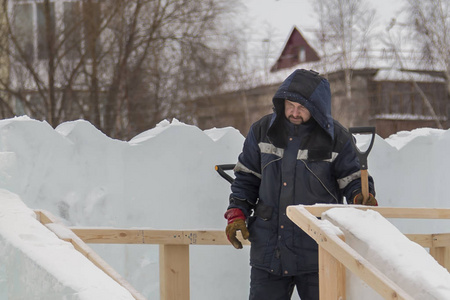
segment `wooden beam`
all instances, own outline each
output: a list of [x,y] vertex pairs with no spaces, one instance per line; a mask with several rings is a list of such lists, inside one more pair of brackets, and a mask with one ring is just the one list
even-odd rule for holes
[[84,241],[87,243],[119,244],[185,244],[184,235],[183,231],[169,230],[161,230],[139,229],[124,229],[94,228],[78,228],[72,227],[71,230]]
[[51,223],[63,224],[62,223],[62,222],[52,214],[49,212],[42,210],[34,210],[35,213],[38,221],[44,225]]
[[440,234],[432,234],[433,247],[450,247],[450,233],[442,233]]
[[189,260],[189,245],[160,245],[160,286],[161,300],[190,300]]
[[[319,294],[321,300],[336,299],[346,299],[346,271],[345,267],[326,250],[321,246],[319,246]],[[344,239],[343,235],[339,238]]]
[[[180,230],[164,230],[142,229],[120,229],[98,228],[84,228],[70,227],[71,230],[86,243],[119,244],[155,244],[178,245],[230,245],[230,244],[226,237],[224,230],[194,230],[190,231]],[[243,245],[250,245],[249,241],[243,239],[239,231],[237,238],[241,240]]]
[[[433,245],[433,235],[431,234],[405,234],[405,236],[409,238],[412,241],[420,245],[425,248],[431,248]],[[447,245],[449,245],[450,247],[450,240]]]
[[430,255],[432,255],[440,265],[447,269],[450,273],[450,247],[434,247],[430,248]]
[[432,247],[430,247],[430,254],[435,258],[438,263],[444,267],[450,272],[450,234],[434,234],[432,235],[433,243]]
[[[61,238],[71,242],[81,252],[90,259],[97,261],[102,261],[85,243],[120,244],[160,244],[160,270],[161,290],[162,299],[186,299],[180,298],[189,295],[189,245],[230,245],[223,230],[170,230],[136,229],[87,228],[72,227],[70,232],[76,236],[62,236],[60,232]],[[336,272],[341,272],[339,265],[346,263],[346,267],[353,271],[359,269],[364,278],[358,273],[354,272],[363,279],[372,280],[388,299],[410,299],[405,292],[395,293],[396,285],[385,279],[383,274],[378,274],[377,270],[361,257],[353,256],[340,247],[346,247],[333,239],[340,239],[335,235],[331,238],[320,228],[318,219],[309,214],[307,222],[302,225],[307,227],[306,232],[319,242],[319,254],[322,258],[331,262],[330,266],[322,270],[322,276],[326,276],[325,272],[332,274]],[[384,217],[399,218],[450,218],[450,209],[404,208],[395,208],[352,205],[315,205],[302,207],[305,211],[309,211],[316,216],[320,216],[325,211],[331,208],[344,208],[353,207],[366,210],[370,209],[380,212]],[[438,261],[449,269],[450,259],[450,234],[406,234],[411,240],[425,247],[430,248],[430,253],[433,253]],[[43,210],[35,210],[37,217],[43,224],[60,223],[58,219]],[[345,281],[343,289],[341,283],[332,280],[333,275],[328,275],[328,282],[334,282],[333,291],[329,290],[327,294],[341,295],[345,298]],[[242,235],[238,231],[238,239],[242,241],[243,245],[250,245],[249,240],[243,240]],[[184,290],[183,296],[177,294],[174,284]],[[114,273],[115,271],[104,266],[100,268],[107,273]],[[138,292],[135,298],[140,300]],[[374,279],[378,275],[382,278]],[[321,292],[326,295],[326,291]]]
[[364,210],[370,209],[378,212],[386,218],[396,218],[429,219],[450,219],[450,209],[446,208],[416,208],[394,207],[369,206],[355,205],[314,205],[312,206],[305,206],[305,209],[310,212],[313,216],[319,217],[327,210],[333,208],[347,208],[351,207]]
[[138,300],[145,300],[146,298],[141,294],[107,263],[94,251],[69,229],[66,227],[55,217],[51,213],[41,210],[36,212],[39,221],[44,225],[57,236],[61,239],[72,244],[76,250],[82,254],[96,266],[120,285],[130,292],[133,297]]
[[338,261],[364,281],[385,299],[390,299],[395,300],[404,299],[413,300],[413,298],[409,295],[395,283],[381,272],[353,249],[338,237],[336,233],[323,226],[318,219],[308,212],[304,206],[288,206],[287,211],[288,217],[309,235],[322,247],[329,253],[335,257]]

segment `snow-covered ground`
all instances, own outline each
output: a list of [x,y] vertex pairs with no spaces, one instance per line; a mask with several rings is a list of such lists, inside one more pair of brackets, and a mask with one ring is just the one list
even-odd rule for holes
[[[225,225],[223,214],[228,204],[229,186],[213,169],[216,164],[235,163],[245,138],[234,128],[211,129],[203,131],[194,126],[186,125],[175,120],[171,122],[165,121],[127,142],[110,139],[86,121],[66,122],[54,129],[45,122],[20,117],[0,121],[0,188],[18,195],[29,208],[47,210],[59,217],[68,225],[75,226],[142,227],[158,229],[223,229]],[[450,146],[450,131],[423,128],[409,132],[401,132],[385,140],[377,137],[369,158],[369,172],[375,179],[378,200],[381,206],[406,207],[450,207],[446,184],[450,182],[448,150]],[[243,299],[247,297],[249,284],[248,247],[237,251],[231,246],[190,246],[191,299]],[[159,299],[159,284],[158,247],[151,245],[89,245],[148,299]],[[445,220],[389,220],[405,233],[434,233],[449,232],[450,222]],[[358,136],[360,147],[367,143],[367,136]],[[6,272],[0,272],[0,284],[5,281]]]

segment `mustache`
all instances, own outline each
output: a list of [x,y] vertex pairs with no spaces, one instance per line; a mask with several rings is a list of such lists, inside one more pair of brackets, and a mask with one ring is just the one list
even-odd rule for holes
[[295,117],[293,115],[289,115],[289,119],[290,118],[298,120],[303,120],[303,118],[301,116]]

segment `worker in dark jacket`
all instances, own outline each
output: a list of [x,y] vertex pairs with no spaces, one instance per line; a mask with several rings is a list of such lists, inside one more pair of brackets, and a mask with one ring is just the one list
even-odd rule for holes
[[[235,179],[231,187],[230,203],[224,217],[229,221],[225,232],[229,240],[235,248],[242,248],[242,244],[236,237],[236,232],[240,231],[245,239],[249,238],[251,244],[250,257],[251,271],[250,300],[259,300],[290,299],[295,285],[302,300],[319,299],[318,276],[318,250],[316,242],[286,217],[286,208],[290,205],[323,203],[328,204],[342,204],[344,196],[348,203],[361,204],[363,198],[361,192],[361,175],[359,161],[351,143],[351,134],[331,117],[331,96],[329,82],[314,71],[296,70],[281,85],[273,97],[274,113],[264,117],[252,125],[244,144],[243,150],[234,169]],[[368,176],[370,197],[366,205],[377,205],[372,177]]]

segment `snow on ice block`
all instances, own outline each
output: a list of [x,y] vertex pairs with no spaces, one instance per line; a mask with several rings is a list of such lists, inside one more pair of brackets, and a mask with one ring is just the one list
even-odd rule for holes
[[[345,241],[360,254],[415,299],[435,299],[439,300],[450,299],[450,273],[443,267],[421,246],[411,241],[386,219],[376,211],[370,210],[365,211],[353,208],[335,208],[329,210],[322,215],[323,219],[327,220],[341,229],[345,236]],[[347,299],[360,299],[362,294],[366,300],[383,299],[354,275],[347,271]]]
[[60,239],[37,220],[34,212],[25,205],[17,195],[0,188],[0,299],[118,299],[134,299],[130,293],[99,269],[75,249],[71,244]]

